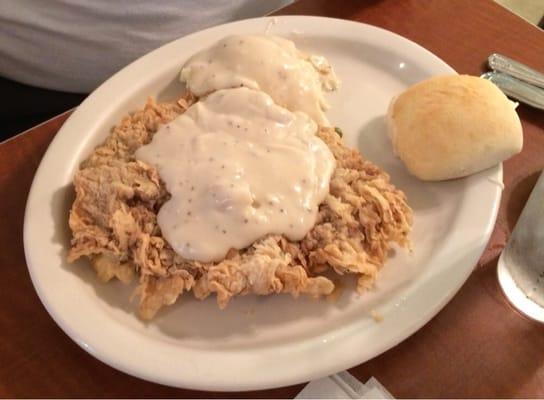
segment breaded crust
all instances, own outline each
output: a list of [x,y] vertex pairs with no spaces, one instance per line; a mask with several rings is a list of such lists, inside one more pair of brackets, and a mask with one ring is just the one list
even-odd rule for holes
[[169,195],[156,170],[133,157],[136,149],[150,141],[160,125],[171,121],[185,110],[195,99],[189,96],[174,103],[155,103],[151,98],[143,109],[123,118],[105,141],[81,165],[74,177],[76,197],[70,212],[69,223],[73,235],[68,260],[73,261],[83,256],[88,258],[102,282],[115,278],[127,283],[136,275],[140,281],[135,293],[139,296],[139,316],[150,320],[162,306],[173,304],[183,291],[192,291],[196,298],[203,299],[215,293],[219,307],[224,308],[233,296],[249,294],[267,295],[276,293],[305,294],[315,297],[332,293],[335,284],[324,273],[352,274],[356,277],[358,291],[362,292],[371,285],[387,258],[388,251],[394,243],[404,247],[409,247],[408,237],[412,223],[412,212],[407,204],[405,195],[390,183],[389,176],[354,150],[346,147],[333,128],[320,128],[318,135],[330,148],[337,162],[330,184],[330,193],[320,206],[317,223],[301,242],[291,242],[279,235],[268,235],[242,250],[232,249],[221,262],[208,263],[186,260],[179,256],[162,237],[156,218],[157,212]]

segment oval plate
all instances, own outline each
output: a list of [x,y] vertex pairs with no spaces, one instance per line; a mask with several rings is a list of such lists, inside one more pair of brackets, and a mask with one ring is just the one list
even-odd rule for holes
[[[91,94],[62,127],[48,149],[35,176],[26,207],[24,237],[26,259],[34,286],[45,307],[61,328],[86,351],[113,367],[135,376],[167,385],[204,390],[249,390],[289,385],[321,377],[360,364],[401,342],[431,319],[454,295],[469,275],[485,247],[493,228],[501,193],[502,169],[500,165],[470,177],[449,182],[425,183],[411,177],[393,154],[385,132],[384,115],[391,98],[413,83],[437,74],[454,73],[453,69],[425,49],[393,33],[366,24],[316,17],[288,16],[247,20],[208,29],[167,44],[136,61],[112,77]],[[219,311],[213,298],[201,302],[188,295],[163,311],[150,323],[141,322],[133,312],[137,305],[128,302],[132,289],[119,283],[100,284],[86,261],[68,265],[65,260],[70,238],[67,223],[69,208],[73,199],[72,178],[79,164],[108,134],[112,126],[125,114],[142,107],[148,95],[172,100],[182,88],[177,79],[180,68],[191,55],[226,35],[236,33],[262,33],[268,29],[272,33],[292,38],[300,49],[327,56],[343,83],[339,91],[329,96],[331,107],[329,119],[342,128],[346,142],[390,173],[393,182],[406,193],[414,211],[413,254],[398,250],[381,271],[374,290],[361,297],[347,289],[336,303],[302,298],[295,300],[286,295],[263,297],[250,296],[234,299],[226,310]],[[371,319],[370,312],[382,315],[384,320],[379,323]]]

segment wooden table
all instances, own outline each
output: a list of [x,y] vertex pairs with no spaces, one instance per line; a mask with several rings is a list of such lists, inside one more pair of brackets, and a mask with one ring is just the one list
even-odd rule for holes
[[[544,397],[544,326],[525,319],[509,307],[498,286],[496,276],[497,258],[516,221],[540,170],[544,169],[544,113],[522,105],[518,110],[523,122],[525,141],[523,152],[505,163],[505,188],[497,224],[491,240],[475,271],[452,301],[422,329],[399,345],[372,360],[349,371],[363,381],[374,375],[397,397]],[[0,242],[3,246],[0,255],[0,397],[260,397],[293,398],[303,385],[258,392],[238,393],[207,393],[170,388],[136,379],[103,364],[82,350],[61,331],[46,312],[33,289],[25,264],[22,240],[24,205],[33,175],[47,146],[69,114],[65,113],[0,145]],[[501,52],[544,71],[544,33],[489,0],[376,0],[360,1],[302,0],[278,14],[310,14],[349,19],[376,25],[398,33],[420,44],[439,56],[461,73],[480,74],[488,55],[493,52]]]

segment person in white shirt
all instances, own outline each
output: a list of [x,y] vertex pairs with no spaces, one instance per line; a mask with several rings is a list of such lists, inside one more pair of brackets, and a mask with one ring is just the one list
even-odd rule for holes
[[[226,22],[265,15],[292,2],[292,0],[1,0],[0,6],[0,90],[10,98],[8,107],[0,109],[0,122],[4,128],[2,132],[4,137],[11,124],[14,129],[21,129],[37,122],[35,115],[38,119],[59,113],[78,104],[90,92],[115,72],[144,54],[166,43],[198,30]],[[16,118],[26,117],[17,124]]]

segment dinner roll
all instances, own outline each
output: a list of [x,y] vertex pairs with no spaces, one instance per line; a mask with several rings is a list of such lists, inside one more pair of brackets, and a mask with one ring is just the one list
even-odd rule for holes
[[523,139],[520,120],[515,110],[515,103],[511,102],[493,83],[481,78],[464,75],[452,75],[435,77],[416,84],[392,100],[388,112],[388,128],[394,150],[412,174],[423,180],[444,180],[466,176],[488,168],[521,151]]

